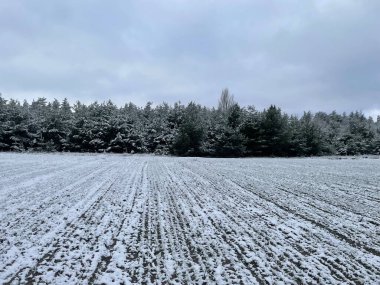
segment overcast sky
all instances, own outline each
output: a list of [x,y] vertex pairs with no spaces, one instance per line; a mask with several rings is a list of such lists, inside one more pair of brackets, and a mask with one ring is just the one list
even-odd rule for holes
[[269,0],[225,1],[192,0],[134,1],[67,0],[63,1],[35,0],[0,0],[0,91],[6,99],[12,98],[32,100],[41,97],[62,99],[66,97],[72,102],[79,100],[85,103],[110,99],[120,105],[130,101],[142,106],[148,101],[173,103],[179,101],[186,103],[192,100],[208,106],[216,106],[222,89],[228,87],[242,106],[253,105],[260,109],[276,104],[289,113],[301,114],[303,110],[344,111],[360,110],[373,115],[380,113],[380,0],[295,0],[273,1]]

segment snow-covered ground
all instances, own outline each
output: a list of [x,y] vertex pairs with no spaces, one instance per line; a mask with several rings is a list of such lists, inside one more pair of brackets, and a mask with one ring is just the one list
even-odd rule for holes
[[0,153],[0,284],[34,283],[63,284],[311,284],[380,284],[380,159],[222,159],[111,155],[29,154]]

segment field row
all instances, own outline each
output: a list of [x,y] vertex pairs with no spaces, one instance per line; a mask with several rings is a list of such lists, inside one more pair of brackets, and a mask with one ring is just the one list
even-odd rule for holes
[[9,284],[29,283],[80,284],[340,284],[376,284],[380,278],[380,186],[377,175],[380,171],[380,160],[372,159],[340,160],[324,159],[220,159],[109,155],[46,155],[0,154],[0,283]]

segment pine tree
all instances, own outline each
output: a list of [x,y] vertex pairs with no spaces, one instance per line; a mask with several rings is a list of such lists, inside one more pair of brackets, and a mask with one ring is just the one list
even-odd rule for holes
[[273,105],[271,105],[268,109],[263,112],[263,118],[261,122],[262,135],[261,138],[261,147],[263,151],[263,154],[276,156],[280,155],[286,155],[285,150],[288,146],[288,140],[286,131],[287,129],[287,120],[282,114],[281,109]]
[[201,149],[202,141],[204,137],[205,133],[203,122],[201,116],[201,110],[200,106],[196,104],[192,102],[186,107],[184,114],[184,121],[180,124],[178,133],[174,142],[173,149],[174,153],[180,155],[198,155],[201,153]]

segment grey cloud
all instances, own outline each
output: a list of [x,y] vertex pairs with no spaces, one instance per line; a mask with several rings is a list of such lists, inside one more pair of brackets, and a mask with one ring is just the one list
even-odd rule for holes
[[304,110],[344,111],[361,110],[371,114],[380,108],[380,40],[377,36],[377,27],[380,23],[376,14],[380,6],[377,1],[325,0],[312,1],[290,0],[275,3],[270,1],[184,1],[180,0],[162,1],[52,1],[31,0],[27,1],[2,1],[0,8],[3,12],[0,21],[0,41],[7,44],[0,45],[0,91],[7,97],[17,97],[30,100],[39,93],[49,98],[57,97],[86,102],[111,99],[119,104],[130,101],[142,105],[147,101],[172,103],[179,100],[185,103],[192,100],[209,106],[216,105],[221,89],[228,86],[242,105],[254,105],[262,109],[273,103],[292,113],[300,113]]

